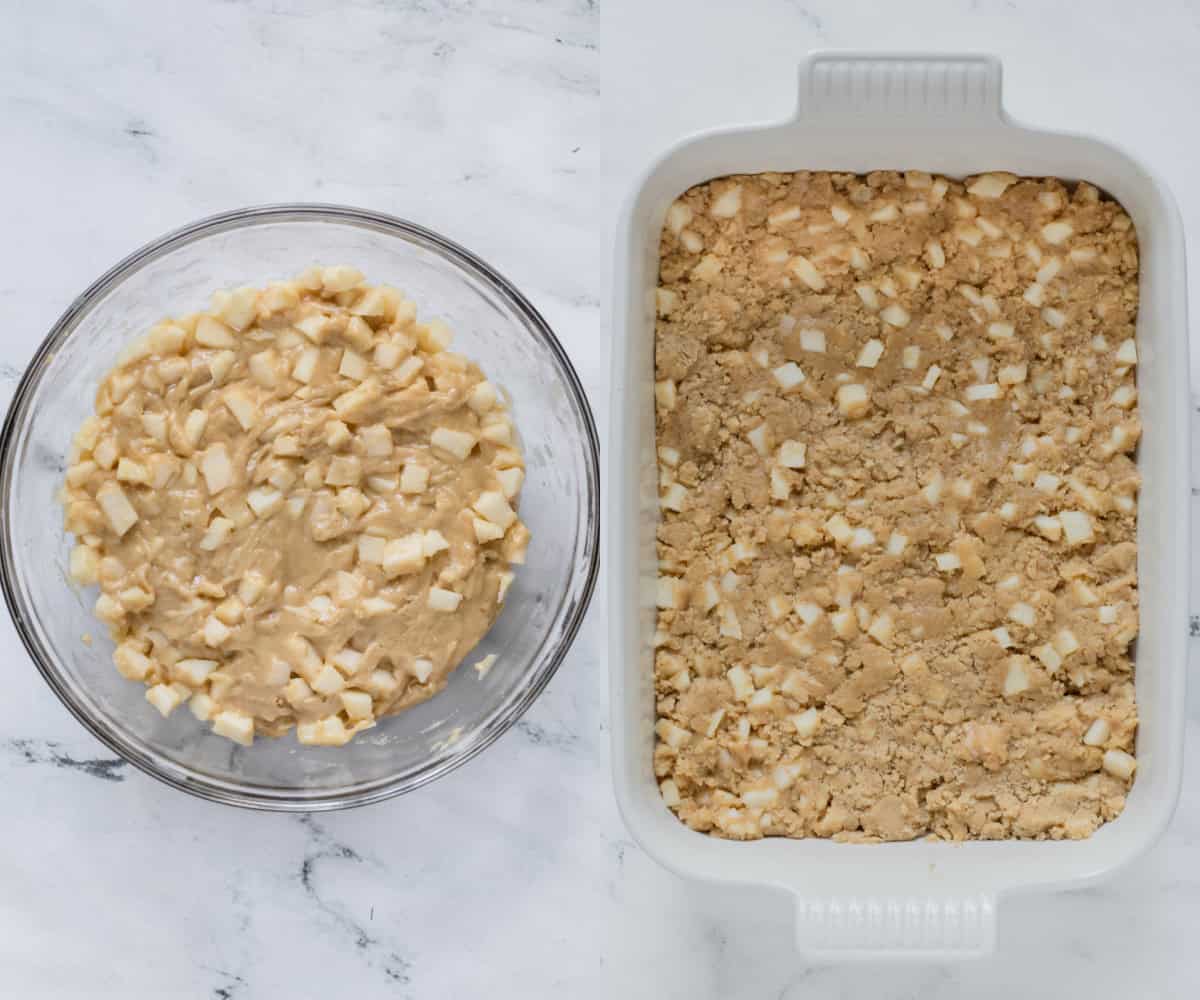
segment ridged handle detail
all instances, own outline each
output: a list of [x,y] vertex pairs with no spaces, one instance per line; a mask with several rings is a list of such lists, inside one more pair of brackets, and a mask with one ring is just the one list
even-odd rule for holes
[[989,894],[956,896],[833,896],[799,897],[796,902],[796,934],[798,948],[805,953],[849,956],[869,954],[922,957],[968,957],[989,954],[995,946],[995,899]]
[[807,120],[845,121],[849,118],[874,117],[878,125],[910,125],[922,119],[992,121],[1000,116],[1001,70],[998,59],[980,55],[941,56],[931,55],[829,53],[812,55],[801,67],[798,117]]

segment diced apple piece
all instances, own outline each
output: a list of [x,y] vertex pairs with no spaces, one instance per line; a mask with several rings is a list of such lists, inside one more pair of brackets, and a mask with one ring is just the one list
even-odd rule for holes
[[489,521],[477,517],[473,519],[473,526],[476,539],[480,544],[485,544],[489,542],[503,538],[505,533],[504,530],[497,525]]
[[1007,662],[1003,688],[1003,697],[1014,697],[1028,690],[1031,685],[1028,658],[1023,656],[1012,656]]
[[216,293],[213,297],[214,312],[226,323],[235,330],[242,331],[252,323],[257,314],[258,290],[253,287],[245,286],[229,292],[225,291]]
[[272,350],[266,350],[250,356],[248,360],[248,370],[253,380],[262,387],[272,389],[277,387],[279,379],[278,368],[278,355]]
[[360,382],[367,376],[369,369],[366,359],[350,348],[346,348],[343,352],[338,371],[340,375]]
[[312,383],[320,358],[320,351],[316,346],[306,348],[300,352],[292,368],[292,378],[304,384]]
[[335,455],[331,460],[324,478],[326,484],[334,486],[351,486],[356,484],[360,481],[362,472],[361,462],[357,456]]
[[819,727],[820,719],[816,707],[810,707],[803,712],[791,717],[790,720],[798,736],[802,739],[808,739],[814,737]]
[[484,518],[504,529],[508,528],[516,519],[515,513],[502,493],[493,491],[484,491],[472,505],[473,509]]
[[233,484],[235,477],[234,469],[228,453],[227,446],[221,441],[207,448],[201,460],[201,472],[204,477],[207,489],[210,495],[216,495]]
[[850,419],[858,419],[865,416],[870,408],[870,397],[865,387],[854,383],[849,383],[839,387],[836,395],[839,412],[844,416]]
[[412,462],[404,464],[399,481],[399,489],[402,494],[419,494],[424,492],[428,487],[430,472],[428,467]]
[[1045,667],[1050,674],[1054,674],[1062,664],[1062,657],[1054,647],[1048,642],[1037,647],[1033,650],[1033,654]]
[[227,518],[218,516],[209,523],[198,546],[203,551],[214,551],[227,541],[236,527],[235,522]]
[[1017,179],[1014,175],[1007,173],[988,173],[979,176],[967,186],[967,193],[976,197],[990,200],[999,198]]
[[1111,749],[1104,752],[1102,760],[1102,767],[1105,772],[1123,780],[1127,781],[1132,777],[1136,767],[1136,759],[1127,752],[1117,749]]
[[296,732],[298,742],[305,745],[324,746],[343,746],[353,737],[353,732],[346,729],[345,725],[339,715],[332,715],[315,721],[298,723]]
[[1008,618],[1020,625],[1031,628],[1034,626],[1036,619],[1036,613],[1034,608],[1025,602],[1016,602],[1008,610]]
[[1049,495],[1056,492],[1061,483],[1061,477],[1054,474],[1042,471],[1038,473],[1035,478],[1033,484],[1036,491]]
[[332,407],[344,420],[357,421],[363,416],[367,408],[379,398],[380,388],[379,383],[374,379],[366,379],[357,387],[339,396],[333,400]]
[[219,665],[217,661],[209,659],[186,658],[180,660],[172,666],[171,671],[173,677],[193,688],[200,688],[205,684],[209,676]]
[[1025,362],[1015,364],[1002,366],[998,371],[997,380],[1001,386],[1010,386],[1020,384],[1025,382],[1027,377],[1028,368]]
[[714,198],[709,208],[709,213],[713,218],[722,219],[732,218],[740,212],[742,203],[742,187],[739,183],[727,188]]
[[299,295],[295,286],[289,282],[275,282],[270,284],[262,292],[259,304],[263,311],[268,315],[285,311],[299,305]]
[[209,721],[216,712],[216,703],[207,693],[199,692],[190,699],[188,705],[193,716],[200,721]]
[[384,572],[389,578],[420,570],[425,561],[422,536],[419,532],[388,542],[385,547],[382,564]]
[[143,429],[146,434],[160,444],[166,444],[168,439],[166,414],[161,413],[143,413],[140,421]]
[[823,291],[826,286],[826,281],[812,262],[806,257],[802,255],[794,255],[788,263],[787,269],[811,290],[818,292]]
[[93,454],[96,464],[101,468],[107,470],[112,469],[117,463],[120,456],[116,443],[112,438],[106,436],[96,443]]
[[969,402],[988,401],[999,399],[1001,395],[1001,391],[1000,386],[996,383],[983,383],[968,386],[964,393],[964,397]]
[[778,449],[778,461],[782,467],[790,469],[804,469],[806,464],[806,444],[795,440],[785,440]]
[[362,427],[358,433],[366,456],[374,458],[385,457],[391,454],[393,449],[393,441],[391,431],[385,426],[381,424]]
[[278,490],[270,487],[260,487],[250,491],[245,500],[257,518],[264,518],[275,512],[282,505],[283,499],[282,493]]
[[389,371],[395,368],[408,352],[408,347],[396,340],[380,341],[375,347],[373,359],[376,366]]
[[183,352],[188,333],[179,326],[173,323],[166,322],[159,324],[152,328],[147,335],[146,342],[151,352],[162,357],[174,356]]
[[1092,520],[1086,512],[1078,511],[1064,511],[1059,513],[1058,518],[1062,525],[1064,538],[1068,545],[1075,546],[1091,543],[1095,538]]
[[430,589],[428,597],[428,606],[433,610],[443,612],[453,612],[457,610],[462,600],[462,594],[436,586]]
[[301,453],[301,446],[298,438],[293,435],[285,434],[277,436],[272,443],[272,450],[273,454],[283,457],[298,457]]
[[70,576],[73,581],[84,586],[89,586],[97,583],[100,558],[97,550],[91,546],[84,544],[77,544],[72,549],[70,557],[69,570]]
[[805,381],[806,377],[801,368],[793,362],[790,361],[772,370],[772,376],[779,387],[786,393],[798,387]]
[[339,697],[347,716],[352,720],[370,719],[374,718],[373,705],[371,695],[364,691],[351,689],[340,692]]
[[342,674],[332,665],[326,663],[311,682],[312,689],[319,694],[326,697],[336,694],[345,687],[345,680]]
[[211,356],[208,362],[209,371],[214,385],[220,385],[224,383],[236,364],[237,354],[232,350],[222,350]]
[[352,440],[352,434],[348,426],[342,420],[331,419],[324,424],[324,432],[325,442],[331,450],[339,450]]
[[107,594],[101,594],[97,599],[94,606],[94,613],[97,618],[110,624],[114,624],[122,620],[126,616],[126,611],[117,600]]
[[802,350],[813,353],[826,353],[826,337],[823,330],[812,328],[801,328],[799,332],[800,344]]
[[1074,232],[1072,225],[1065,221],[1059,220],[1044,225],[1041,230],[1042,239],[1052,245],[1059,245],[1065,242]]
[[502,493],[510,500],[518,495],[522,487],[525,475],[524,470],[518,467],[497,470],[496,477],[500,484]]
[[235,385],[226,390],[224,400],[226,406],[236,419],[243,430],[249,431],[255,424],[259,417],[259,407],[248,388],[242,385]]
[[437,427],[431,434],[430,442],[433,447],[459,461],[465,460],[476,445],[476,439],[473,434],[466,432],[444,427]]
[[769,451],[767,440],[768,428],[766,423],[762,423],[749,431],[746,436],[752,446],[759,455],[766,456]]
[[678,512],[682,511],[687,498],[688,491],[681,483],[671,483],[660,496],[660,506],[664,509]]
[[862,284],[855,287],[855,291],[863,305],[868,309],[872,311],[877,311],[880,307],[879,299],[877,290],[873,286],[866,284]]
[[885,350],[883,342],[873,337],[865,343],[859,353],[855,363],[857,367],[872,369],[876,367]]
[[956,554],[952,552],[938,553],[934,555],[934,561],[938,570],[942,572],[953,572],[962,568],[962,563],[960,557]]
[[362,284],[364,277],[361,271],[346,265],[337,265],[323,268],[321,272],[321,280],[324,291],[335,294],[353,289]]
[[427,530],[422,533],[422,555],[428,559],[441,552],[449,549],[449,543],[443,534],[437,530]]
[[236,341],[231,330],[219,320],[209,315],[202,315],[197,322],[194,336],[197,344],[202,347],[217,349],[233,349],[236,345]]
[[218,712],[213,718],[212,728],[215,733],[245,746],[252,745],[254,737],[254,719],[249,715],[233,709],[225,709]]
[[136,644],[130,641],[125,641],[117,646],[113,654],[113,661],[119,673],[124,677],[130,680],[143,681],[154,670],[154,662],[139,649]]
[[489,381],[482,381],[474,386],[467,395],[467,404],[476,414],[483,414],[495,408],[499,400],[499,396],[494,386]]
[[658,407],[663,410],[669,411],[674,409],[677,399],[677,392],[675,380],[670,379],[656,381],[654,388],[655,397]]
[[232,631],[227,625],[215,616],[210,616],[206,621],[202,630],[203,640],[206,645],[213,648],[218,648],[230,638]]
[[144,485],[149,482],[149,471],[144,464],[122,456],[118,462],[116,469],[116,476],[119,481]]
[[171,685],[160,683],[148,688],[145,693],[146,700],[157,709],[164,718],[170,715],[184,700],[178,689]]
[[96,496],[96,500],[110,527],[119,537],[123,537],[138,521],[139,515],[117,482],[107,481],[98,489]]
[[1038,515],[1034,520],[1035,527],[1039,533],[1048,540],[1053,541],[1058,541],[1062,536],[1062,526],[1060,521],[1055,517],[1043,515]]
[[692,209],[682,201],[676,201],[669,207],[666,218],[666,227],[677,237],[693,218]]
[[357,556],[359,561],[371,565],[383,565],[384,557],[387,540],[379,536],[364,534],[357,539]]
[[359,651],[347,646],[332,655],[329,660],[343,675],[350,676],[357,672],[363,662],[363,654]]
[[446,350],[450,345],[453,339],[453,334],[448,325],[441,320],[435,319],[417,329],[417,338],[421,349],[431,354],[439,353]]
[[201,442],[208,420],[208,415],[206,411],[193,408],[185,419],[183,429],[183,436],[186,443],[190,448],[195,449]]

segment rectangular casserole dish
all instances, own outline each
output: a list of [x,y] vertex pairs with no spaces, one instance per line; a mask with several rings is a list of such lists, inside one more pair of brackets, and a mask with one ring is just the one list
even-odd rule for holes
[[[1188,375],[1184,241],[1175,203],[1165,186],[1129,154],[1088,137],[1029,129],[1007,119],[1000,104],[1000,63],[989,56],[830,54],[811,55],[801,66],[799,107],[794,118],[779,124],[703,133],[675,147],[648,168],[623,209],[616,245],[609,497],[609,581],[613,636],[611,683],[614,781],[620,809],[635,839],[654,859],[683,876],[709,881],[766,886],[791,892],[796,900],[798,946],[805,952],[847,957],[882,955],[929,957],[979,955],[994,949],[997,899],[1004,893],[1080,886],[1106,877],[1148,849],[1163,832],[1177,802],[1182,768],[1188,581]],[[1143,434],[1137,458],[1143,478],[1138,521],[1141,631],[1134,648],[1138,710],[1137,776],[1123,813],[1087,839],[1078,841],[916,842],[861,845],[819,840],[728,841],[692,831],[675,818],[660,798],[652,766],[654,735],[653,651],[658,505],[653,389],[655,313],[659,236],[668,206],[689,186],[726,174],[806,170],[867,171],[917,169],[959,177],[989,170],[1090,181],[1119,200],[1136,224],[1141,253],[1138,381]]]

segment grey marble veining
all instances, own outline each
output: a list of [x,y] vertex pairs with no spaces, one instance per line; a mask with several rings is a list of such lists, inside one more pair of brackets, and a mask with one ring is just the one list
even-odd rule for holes
[[[913,0],[889,20],[879,3],[777,0],[708,5],[674,0],[209,0],[187,4],[42,2],[7,6],[0,31],[0,232],[0,407],[48,328],[82,288],[122,255],[178,224],[238,205],[295,199],[341,201],[399,214],[434,226],[487,258],[527,293],[559,333],[607,430],[608,349],[604,323],[612,226],[618,202],[651,155],[696,128],[782,116],[792,108],[795,59],[812,47],[994,49],[1005,59],[1008,107],[1021,118],[1094,132],[1138,149],[1174,186],[1190,233],[1200,233],[1200,196],[1193,193],[1198,141],[1189,127],[1200,20],[1188,6],[1143,8],[1131,33],[1127,5],[1046,3]],[[0,836],[0,996],[241,999],[282,996],[610,998],[845,998],[1182,997],[1200,978],[1192,937],[1200,916],[1200,778],[1189,773],[1173,827],[1153,854],[1093,891],[1002,901],[1000,950],[993,959],[963,966],[842,966],[808,962],[793,950],[790,902],[781,896],[692,886],[663,871],[632,842],[617,813],[609,779],[604,581],[568,661],[526,717],[482,757],[419,793],[358,811],[302,817],[256,814],[206,804],[159,785],[110,755],[61,708],[28,661],[5,615],[0,620],[6,696],[0,700],[0,783],[6,799]],[[1189,752],[1200,742],[1200,694],[1189,695]]]

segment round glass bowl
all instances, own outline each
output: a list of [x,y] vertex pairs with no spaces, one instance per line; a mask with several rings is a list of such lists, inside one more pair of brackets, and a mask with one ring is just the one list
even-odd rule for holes
[[[477,257],[435,233],[396,218],[345,207],[286,204],[219,214],[167,236],[131,255],[95,282],[62,316],[38,351],[17,390],[0,437],[0,582],[19,634],[47,683],[76,718],[121,757],[170,785],[211,800],[248,807],[301,811],[351,807],[409,791],[452,770],[491,744],[529,707],[563,660],[587,609],[597,573],[599,530],[598,442],[590,409],[574,369],[547,324],[515,288]],[[443,317],[455,332],[454,348],[472,359],[509,393],[528,468],[519,511],[533,534],[526,565],[520,567],[499,619],[438,696],[380,722],[340,749],[299,745],[293,732],[280,739],[260,738],[247,749],[214,734],[183,707],[165,720],[145,701],[143,685],[122,679],[111,662],[107,629],[91,615],[96,592],[71,585],[66,569],[70,545],[57,496],[73,434],[92,409],[95,390],[124,345],[165,316],[205,309],[213,290],[288,278],[312,263],[354,265],[373,283],[395,284],[416,302],[423,317]],[[491,652],[498,658],[483,678],[470,666]]]

